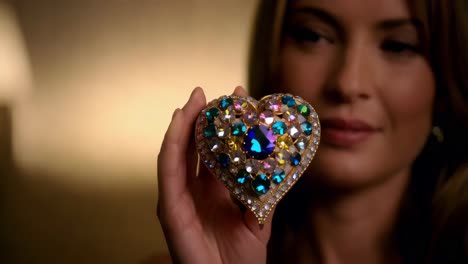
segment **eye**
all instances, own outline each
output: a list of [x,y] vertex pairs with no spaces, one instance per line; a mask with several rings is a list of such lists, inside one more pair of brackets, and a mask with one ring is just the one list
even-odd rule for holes
[[295,40],[300,43],[317,43],[321,41],[326,40],[321,34],[311,29],[304,27],[297,27],[289,30],[289,33],[291,37]]
[[384,51],[393,53],[398,54],[407,53],[405,52],[418,53],[420,52],[419,46],[411,44],[406,42],[393,40],[387,40],[382,43],[381,47]]

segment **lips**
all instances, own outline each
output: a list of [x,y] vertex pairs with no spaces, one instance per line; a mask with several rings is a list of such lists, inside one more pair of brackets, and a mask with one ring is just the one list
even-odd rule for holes
[[351,148],[363,143],[367,140],[379,130],[374,127],[363,121],[355,119],[331,118],[321,119],[322,135],[322,141],[336,147],[347,148]]

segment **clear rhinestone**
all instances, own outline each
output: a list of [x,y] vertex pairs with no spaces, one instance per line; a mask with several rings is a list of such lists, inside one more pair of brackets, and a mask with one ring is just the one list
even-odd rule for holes
[[230,130],[229,125],[225,124],[222,125],[218,127],[217,128],[217,132],[216,130],[217,135],[219,138],[223,138],[223,139],[228,137],[230,132],[228,131]]
[[303,123],[304,122],[308,120],[304,117],[305,116],[300,115],[299,115],[297,119],[299,123]]
[[289,135],[290,133],[291,137],[295,139],[299,137],[300,135],[301,134],[299,129],[294,125],[292,125],[289,130]]
[[291,122],[297,119],[298,117],[297,112],[293,109],[292,108],[288,109],[288,110],[284,112],[284,116],[287,120]]
[[257,173],[259,169],[259,165],[257,160],[253,159],[248,159],[245,164],[245,167],[246,171],[252,174],[256,174]]
[[276,161],[272,158],[268,158],[262,162],[262,168],[265,173],[267,173],[271,174],[274,170],[276,166]]
[[272,124],[274,121],[274,116],[273,112],[269,111],[265,111],[260,114],[260,121],[265,124],[268,125]]
[[307,148],[308,140],[306,137],[302,136],[298,138],[295,144],[298,149],[302,151],[306,149]]
[[241,99],[234,101],[234,108],[237,113],[241,113],[245,110],[247,109],[248,105],[249,104],[245,101]]
[[231,123],[235,118],[235,112],[228,108],[222,111],[221,112],[220,116],[222,121],[227,123]]
[[243,116],[244,123],[245,123],[251,126],[257,124],[258,120],[257,114],[253,112],[246,112]]
[[279,112],[281,109],[281,103],[276,99],[273,98],[269,100],[267,104],[268,104],[268,109],[274,112]]
[[237,151],[232,152],[231,157],[232,155],[232,162],[236,164],[243,164],[245,161],[245,157],[246,159],[244,152],[239,150],[235,150]]
[[218,153],[222,151],[223,149],[223,143],[217,138],[211,138],[209,141],[209,147],[212,152]]

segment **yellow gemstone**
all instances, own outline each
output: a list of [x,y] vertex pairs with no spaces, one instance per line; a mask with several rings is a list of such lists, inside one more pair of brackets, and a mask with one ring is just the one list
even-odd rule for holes
[[276,154],[276,159],[279,165],[284,165],[286,164],[289,157],[289,153],[285,151],[282,151]]
[[236,137],[233,137],[228,140],[227,139],[227,144],[229,148],[229,149],[234,151],[237,150],[241,150],[241,144],[240,140]]
[[289,149],[289,148],[293,143],[292,138],[287,134],[284,135],[277,138],[277,146],[281,149]]
[[243,109],[246,109],[248,106],[247,101],[243,101],[241,105]]

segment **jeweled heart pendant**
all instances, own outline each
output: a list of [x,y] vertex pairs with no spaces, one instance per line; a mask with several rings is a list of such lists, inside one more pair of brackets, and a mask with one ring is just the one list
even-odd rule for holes
[[300,97],[287,94],[274,94],[263,97],[259,102],[250,97],[228,96],[223,96],[210,102],[201,112],[197,119],[195,133],[197,149],[203,162],[212,174],[216,176],[236,198],[254,213],[260,225],[263,225],[271,211],[303,174],[315,155],[320,139],[320,125],[318,115],[312,106]]

